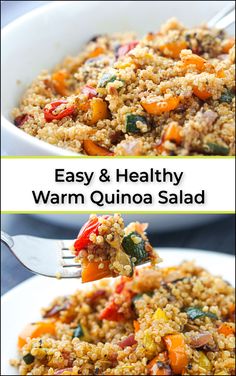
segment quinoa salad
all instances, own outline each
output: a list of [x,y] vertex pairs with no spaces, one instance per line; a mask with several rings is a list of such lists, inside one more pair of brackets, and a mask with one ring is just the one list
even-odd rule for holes
[[98,35],[92,38],[76,57],[67,57],[50,72],[44,71],[34,81],[26,91],[20,101],[19,107],[14,109],[12,113],[15,125],[27,133],[53,145],[78,153],[94,156],[101,156],[216,155],[235,155],[235,65],[234,40],[222,31],[201,26],[189,29],[180,24],[177,20],[171,19],[156,32],[149,33],[139,40],[133,33]]
[[148,240],[145,231],[149,225],[136,222],[132,222],[125,228],[123,219],[118,213],[113,216],[106,215],[98,217],[95,215],[91,215],[89,220],[84,224],[79,233],[77,238],[72,247],[72,251],[76,256],[76,262],[81,263],[82,269],[81,277],[83,282],[88,282],[107,277],[122,275],[131,277],[134,273],[134,267],[149,261],[154,265],[161,260],[154,251]]
[[186,261],[180,265],[162,268],[144,267],[137,269],[132,277],[119,277],[111,282],[108,278],[92,284],[86,289],[81,289],[69,296],[58,297],[46,308],[42,309],[42,318],[39,322],[29,323],[18,336],[19,358],[10,361],[17,368],[20,375],[217,375],[235,375],[235,352],[235,324],[234,313],[235,309],[234,290],[232,286],[221,278],[213,275],[192,262]]

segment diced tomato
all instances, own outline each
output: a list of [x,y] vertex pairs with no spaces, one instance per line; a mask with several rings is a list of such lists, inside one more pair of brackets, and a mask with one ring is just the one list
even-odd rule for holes
[[92,233],[98,235],[98,230],[99,224],[98,217],[93,217],[86,222],[81,229],[75,242],[74,245],[75,250],[78,255],[79,251],[87,247],[91,242],[89,238]]
[[115,292],[119,294],[120,293],[123,291],[126,283],[127,282],[132,280],[132,278],[124,276],[123,275],[120,279],[120,280],[116,286],[115,288]]
[[119,58],[126,55],[129,52],[134,48],[136,47],[139,42],[137,41],[133,41],[131,42],[130,42],[119,47],[118,52],[117,51],[118,58]]
[[95,88],[91,86],[87,85],[86,85],[82,88],[81,92],[87,96],[89,98],[87,99],[92,99],[92,98],[97,96],[98,93],[97,92]]
[[137,340],[136,342],[134,334],[131,334],[131,335],[127,337],[127,338],[117,344],[123,349],[129,346],[134,346],[132,345],[137,344]]
[[76,108],[77,107],[73,106],[68,107],[61,111],[57,114],[53,114],[53,111],[58,107],[63,104],[67,104],[68,102],[64,100],[60,100],[53,102],[50,104],[50,108],[45,107],[44,110],[44,117],[46,121],[46,122],[50,122],[54,120],[59,120],[67,116],[69,116],[73,114]]

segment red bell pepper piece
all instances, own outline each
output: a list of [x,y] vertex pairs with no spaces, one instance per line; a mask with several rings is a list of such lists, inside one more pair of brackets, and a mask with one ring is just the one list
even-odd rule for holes
[[77,254],[77,256],[80,251],[80,250],[85,249],[91,242],[89,238],[92,233],[98,235],[98,230],[99,224],[98,217],[94,217],[88,220],[82,227],[74,244],[74,248]]
[[132,334],[125,339],[118,343],[119,346],[123,349],[129,346],[134,346],[132,345],[137,344],[137,340],[136,342],[134,334]]
[[50,108],[44,108],[44,117],[46,121],[46,122],[50,122],[54,120],[59,120],[67,116],[71,116],[76,108],[74,105],[73,105],[61,111],[57,114],[53,114],[53,112],[56,108],[62,104],[67,104],[68,102],[64,100],[59,100],[54,102],[53,102],[50,104]]
[[92,98],[97,96],[98,93],[97,92],[95,88],[91,86],[87,85],[86,85],[82,88],[81,92],[87,96],[89,98],[87,99],[92,99]]
[[125,315],[122,313],[118,312],[120,307],[113,301],[110,301],[109,303],[100,314],[99,319],[102,320],[104,319],[110,321],[115,321],[117,322],[125,320]]
[[126,55],[129,52],[134,48],[136,47],[139,42],[137,41],[133,41],[128,43],[127,43],[119,47],[118,52],[117,51],[118,58],[119,58]]

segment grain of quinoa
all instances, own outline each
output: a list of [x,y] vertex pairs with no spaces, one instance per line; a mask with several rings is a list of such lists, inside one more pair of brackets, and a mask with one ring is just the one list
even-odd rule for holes
[[234,125],[235,107],[235,97],[234,40],[221,31],[209,29],[204,26],[188,29],[172,18],[156,33],[150,33],[138,41],[133,34],[118,34],[98,36],[92,39],[76,57],[68,57],[51,72],[44,71],[34,81],[24,94],[18,108],[13,109],[13,117],[17,126],[24,131],[51,144],[79,153],[91,155],[195,155],[199,154],[220,155],[234,155],[235,131]]

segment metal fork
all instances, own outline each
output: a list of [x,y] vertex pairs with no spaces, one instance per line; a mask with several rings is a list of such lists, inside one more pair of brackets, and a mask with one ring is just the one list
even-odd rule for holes
[[49,277],[58,278],[81,278],[81,265],[75,261],[75,259],[69,247],[73,244],[73,240],[64,240],[48,239],[25,235],[18,235],[12,237],[1,230],[1,242],[3,242],[18,260],[21,264],[33,273]]
[[231,24],[235,23],[235,3],[233,2],[229,4],[228,4],[222,9],[206,23],[209,28],[223,29],[227,29]]

